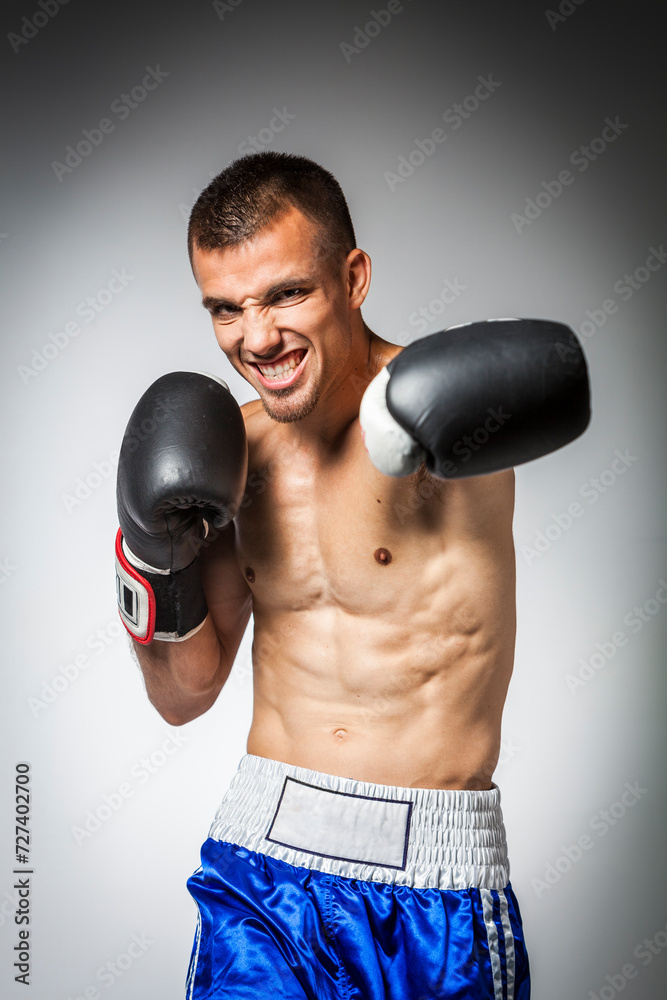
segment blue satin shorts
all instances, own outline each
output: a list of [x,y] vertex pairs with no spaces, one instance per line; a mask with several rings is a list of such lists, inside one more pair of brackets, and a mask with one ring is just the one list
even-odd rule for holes
[[483,791],[402,788],[343,778],[247,754],[242,759],[201,851],[201,866],[187,882],[198,909],[198,921],[186,987],[187,1000],[258,999],[286,1000],[530,1000],[529,968],[518,904],[512,892],[498,787]]

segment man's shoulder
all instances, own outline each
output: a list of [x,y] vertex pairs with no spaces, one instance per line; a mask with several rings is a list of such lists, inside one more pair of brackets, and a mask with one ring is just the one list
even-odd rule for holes
[[266,413],[260,399],[253,399],[241,405],[240,409],[244,420],[245,429],[249,447],[253,451],[256,445],[262,442],[266,443],[271,432],[271,420]]
[[393,344],[387,341],[382,341],[379,356],[380,362],[378,367],[383,367],[387,365],[399,354],[405,349],[405,345],[401,345]]
[[254,414],[263,409],[262,404],[260,399],[254,399],[242,404],[240,408],[243,416],[246,421]]

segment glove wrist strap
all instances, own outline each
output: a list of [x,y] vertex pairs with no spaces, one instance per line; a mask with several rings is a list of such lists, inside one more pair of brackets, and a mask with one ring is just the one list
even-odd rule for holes
[[208,614],[208,609],[201,581],[200,566],[197,557],[185,569],[175,572],[151,567],[135,556],[127,546],[119,529],[116,538],[116,583],[119,615],[128,632],[138,643],[147,644],[154,640],[178,642],[191,637],[202,627]]

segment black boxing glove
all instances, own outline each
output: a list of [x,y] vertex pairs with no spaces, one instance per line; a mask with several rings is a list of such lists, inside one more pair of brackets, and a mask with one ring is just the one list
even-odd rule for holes
[[359,418],[366,449],[374,465],[386,475],[405,476],[414,473],[423,462],[434,475],[444,479],[477,476],[510,468],[554,451],[582,434],[590,421],[590,394],[587,367],[581,347],[573,331],[563,324],[542,320],[503,319],[472,323],[451,328],[413,342],[384,367],[370,383],[361,401]]
[[198,554],[210,528],[224,528],[236,515],[244,493],[247,475],[247,445],[242,412],[222,379],[199,372],[174,372],[157,379],[140,399],[127,426],[120,451],[117,481],[117,505],[120,528],[116,540],[117,599],[122,622],[136,641],[145,645],[154,639],[179,642],[195,634],[204,623],[208,610],[200,576]]

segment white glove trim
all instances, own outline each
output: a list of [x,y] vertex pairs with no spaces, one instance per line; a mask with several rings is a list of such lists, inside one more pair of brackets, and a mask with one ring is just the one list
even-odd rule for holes
[[401,477],[413,474],[426,458],[426,451],[398,424],[389,411],[386,404],[386,387],[390,377],[385,365],[369,384],[361,400],[359,415],[359,420],[365,447],[374,466],[385,475]]

